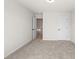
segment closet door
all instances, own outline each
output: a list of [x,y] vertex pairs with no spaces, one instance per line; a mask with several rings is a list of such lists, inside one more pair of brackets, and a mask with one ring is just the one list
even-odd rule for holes
[[64,40],[69,40],[71,36],[71,20],[69,20],[69,16],[63,16],[58,19],[57,20],[57,37],[60,41],[61,39]]

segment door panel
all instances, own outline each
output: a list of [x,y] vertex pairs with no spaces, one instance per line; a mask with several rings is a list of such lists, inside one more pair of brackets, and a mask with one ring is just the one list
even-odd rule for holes
[[32,22],[32,38],[33,40],[36,39],[36,19],[37,18],[33,17]]

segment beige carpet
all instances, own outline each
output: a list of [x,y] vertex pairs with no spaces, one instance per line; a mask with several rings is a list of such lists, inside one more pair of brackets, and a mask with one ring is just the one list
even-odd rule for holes
[[72,42],[68,41],[59,41],[61,40],[57,41],[47,41],[39,40],[35,40],[30,43],[31,44],[26,45],[17,51],[10,55],[6,58],[4,59],[75,59],[75,52],[74,49],[75,51],[75,46]]

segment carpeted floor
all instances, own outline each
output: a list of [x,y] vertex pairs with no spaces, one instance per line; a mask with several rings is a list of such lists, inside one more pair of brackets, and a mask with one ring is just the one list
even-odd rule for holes
[[4,59],[75,59],[75,47],[74,43],[73,43],[69,41],[60,41],[62,40],[55,41],[51,41],[39,40],[35,40],[33,41],[29,44],[24,46],[24,47],[21,48],[17,51],[10,55],[6,58]]

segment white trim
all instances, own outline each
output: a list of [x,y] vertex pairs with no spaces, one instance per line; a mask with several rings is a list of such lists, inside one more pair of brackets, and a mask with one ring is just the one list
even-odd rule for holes
[[[70,39],[59,39],[60,40],[70,41],[74,43],[76,43]],[[59,40],[57,39],[43,39],[43,40],[54,41],[52,40],[56,41]]]
[[8,57],[8,56],[21,48],[25,45],[31,42],[33,40],[31,40],[27,43],[28,42],[23,43],[19,46],[10,52],[6,55],[5,54],[4,58]]
[[44,39],[43,37],[43,40],[72,40],[70,39]]

